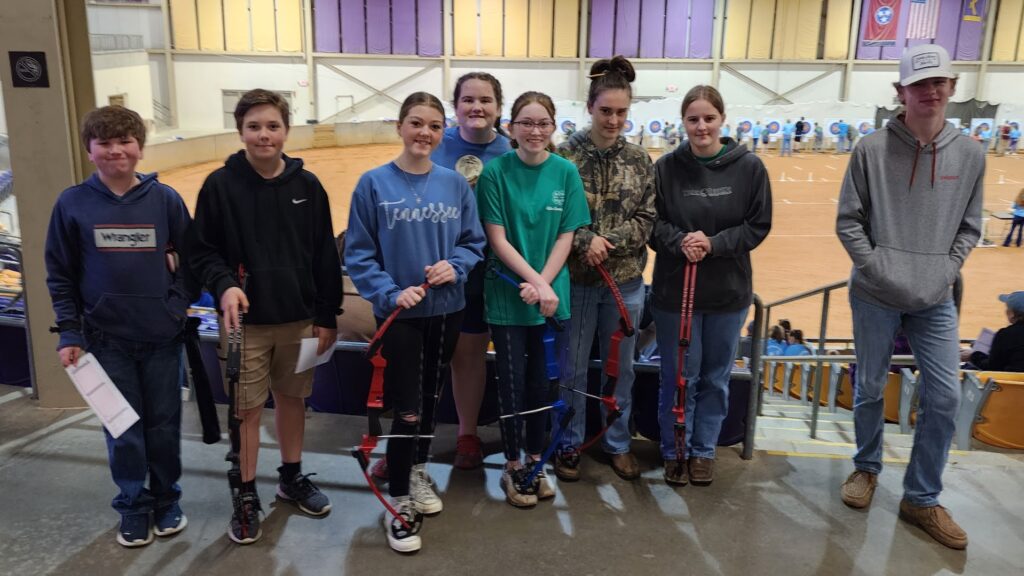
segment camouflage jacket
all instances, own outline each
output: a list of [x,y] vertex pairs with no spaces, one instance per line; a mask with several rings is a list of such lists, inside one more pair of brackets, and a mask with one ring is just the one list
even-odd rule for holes
[[615,246],[604,264],[612,276],[620,284],[640,277],[646,265],[647,255],[646,244],[650,236],[655,218],[655,181],[652,161],[646,150],[639,146],[626,142],[621,135],[612,146],[600,151],[590,139],[590,128],[575,133],[557,148],[558,153],[573,162],[577,167],[582,178],[591,215],[592,225],[576,230],[569,266],[572,282],[591,286],[602,285],[604,281],[595,269],[587,265],[583,259],[595,235],[604,237]]

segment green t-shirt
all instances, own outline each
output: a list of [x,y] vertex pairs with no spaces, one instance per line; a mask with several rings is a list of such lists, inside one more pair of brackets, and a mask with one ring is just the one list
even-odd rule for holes
[[[539,166],[530,166],[522,162],[514,150],[494,159],[485,166],[479,178],[476,189],[478,208],[482,222],[504,226],[508,241],[537,272],[543,269],[559,235],[590,224],[590,217],[582,182],[576,167],[569,161],[553,153]],[[487,322],[499,325],[533,326],[545,323],[538,306],[525,304],[519,296],[519,288],[489,272],[484,280],[485,312]],[[559,300],[555,318],[566,321],[570,315],[570,286],[568,269],[564,265],[551,285]],[[488,264],[517,280],[517,275],[505,266],[496,255],[491,253]]]

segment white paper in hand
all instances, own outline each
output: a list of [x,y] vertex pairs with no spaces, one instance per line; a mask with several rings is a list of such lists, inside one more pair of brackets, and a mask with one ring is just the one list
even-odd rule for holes
[[295,372],[297,374],[319,365],[323,364],[331,360],[334,350],[333,346],[329,347],[324,353],[318,356],[316,353],[319,341],[318,338],[305,338],[301,340],[299,355]]
[[983,328],[974,342],[970,350],[981,352],[987,355],[990,352],[995,333],[991,330],[987,328]]
[[91,353],[87,353],[78,360],[77,365],[69,366],[65,369],[76,388],[113,438],[117,438],[140,419],[138,415],[109,377],[96,358]]

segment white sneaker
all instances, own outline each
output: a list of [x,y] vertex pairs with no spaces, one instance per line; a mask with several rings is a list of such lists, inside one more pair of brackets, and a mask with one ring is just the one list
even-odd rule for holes
[[440,513],[443,508],[443,503],[432,487],[432,480],[426,470],[426,464],[413,465],[410,476],[410,496],[416,507],[419,512],[426,515],[432,515]]
[[[422,516],[417,510],[414,503],[410,499],[404,498],[400,500],[396,500],[392,503],[402,520],[393,516],[387,511],[384,516],[383,522],[387,535],[388,542],[391,548],[398,552],[409,553],[420,550],[422,543],[419,534],[422,524]],[[402,524],[403,519],[408,527]]]

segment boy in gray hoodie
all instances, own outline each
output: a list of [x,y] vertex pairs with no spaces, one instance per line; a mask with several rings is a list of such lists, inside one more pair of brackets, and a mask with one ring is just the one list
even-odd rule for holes
[[836,230],[853,263],[849,286],[858,367],[855,392],[854,415],[857,446],[854,471],[842,486],[842,501],[853,508],[869,507],[882,466],[883,396],[896,330],[903,327],[922,373],[919,411],[911,458],[904,479],[904,494],[900,506],[900,518],[923,529],[942,544],[955,549],[965,549],[968,537],[937,500],[942,488],[941,478],[955,426],[954,420],[960,401],[958,374],[958,319],[951,288],[968,254],[980,237],[984,156],[978,146],[945,121],[945,108],[957,85],[947,52],[939,45],[921,45],[907,49],[900,60],[900,80],[895,87],[905,110],[880,130],[864,138],[854,151],[841,189]]

